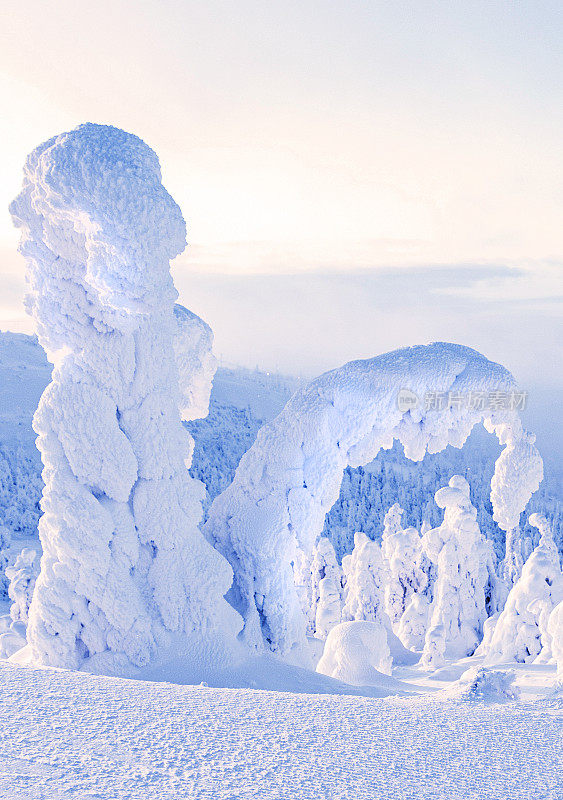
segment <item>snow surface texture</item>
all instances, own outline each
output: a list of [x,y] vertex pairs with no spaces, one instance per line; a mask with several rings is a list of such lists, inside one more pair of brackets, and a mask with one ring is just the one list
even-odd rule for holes
[[563,795],[561,760],[561,699],[531,703],[465,703],[424,697],[376,699],[330,695],[310,695],[150,683],[51,670],[19,669],[5,662],[0,664],[0,796],[12,800],[49,800],[99,798],[105,800],[235,800],[474,800],[560,800]]
[[556,606],[563,601],[563,578],[558,551],[553,541],[552,533],[545,519],[541,515],[535,514],[530,517],[530,522],[538,527],[541,533],[540,542],[524,565],[521,576],[516,584],[512,587],[504,608],[497,621],[489,644],[485,644],[479,652],[486,656],[487,663],[496,663],[515,660],[521,662],[548,662],[555,654],[552,649],[552,639],[558,637],[557,626],[549,627],[549,619]]
[[[497,463],[490,492],[495,518],[504,531],[516,527],[525,504],[542,479],[542,462],[534,443],[534,437],[524,432],[516,410],[500,408],[490,400],[498,391],[509,392],[515,385],[509,372],[473,350],[459,345],[437,343],[398,350],[369,360],[352,362],[321,376],[297,391],[277,418],[261,429],[254,444],[241,460],[232,484],[213,502],[204,531],[233,565],[235,579],[230,598],[245,620],[244,637],[249,644],[260,649],[264,644],[281,653],[306,651],[306,626],[293,580],[292,563],[299,548],[309,554],[323,529],[325,515],[338,497],[344,468],[372,462],[381,448],[391,448],[394,438],[401,442],[409,459],[421,460],[426,452],[442,451],[448,444],[461,447],[475,424],[482,420],[505,447]],[[405,412],[398,408],[398,395],[407,387],[418,399],[437,392],[456,398],[483,393],[483,405],[456,402],[445,408],[427,408],[419,403]]]
[[439,490],[435,497],[437,505],[445,510],[443,523],[439,528],[428,531],[424,538],[424,545],[428,556],[437,566],[437,577],[433,592],[434,596],[429,627],[426,635],[422,659],[423,664],[434,667],[442,666],[447,657],[458,658],[473,653],[481,640],[484,622],[487,617],[485,602],[485,589],[489,576],[486,566],[489,560],[487,550],[488,544],[480,533],[476,518],[476,510],[470,502],[470,486],[463,477],[456,475],[451,478],[448,486]]
[[[45,486],[39,532],[44,553],[29,615],[28,638],[33,662],[77,669],[88,659],[90,669],[119,672],[126,665],[144,666],[169,640],[169,632],[218,631],[230,637],[240,628],[237,615],[223,598],[233,579],[229,565],[202,537],[197,527],[201,514],[202,486],[186,473],[193,445],[180,420],[179,407],[197,407],[186,384],[180,394],[173,344],[179,325],[189,348],[186,314],[173,312],[176,295],[168,261],[184,249],[186,228],[179,208],[162,185],[158,157],[141,139],[112,127],[86,123],[39,146],[25,162],[23,190],[10,207],[16,225],[22,230],[20,249],[28,264],[27,310],[34,316],[39,340],[54,364],[53,379],[43,394],[33,421],[44,465]],[[198,326],[193,350],[202,351]],[[184,378],[193,365],[183,364]]]

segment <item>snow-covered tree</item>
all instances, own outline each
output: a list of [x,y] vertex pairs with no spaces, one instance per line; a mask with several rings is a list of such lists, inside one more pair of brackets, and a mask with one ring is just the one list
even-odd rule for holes
[[314,551],[311,566],[311,609],[314,616],[314,634],[317,638],[325,639],[332,627],[340,622],[342,605],[342,571],[337,561],[334,549],[330,541],[325,537],[320,537]]
[[382,551],[388,570],[388,580],[385,590],[385,598],[386,610],[396,633],[402,617],[414,593],[419,592],[427,583],[427,577],[420,566],[422,554],[421,538],[417,530],[411,527],[403,529],[401,522],[403,510],[398,504],[394,504],[385,515],[382,542]]
[[385,610],[385,587],[388,580],[388,573],[383,558],[380,545],[367,537],[364,533],[358,532],[354,538],[355,545],[352,553],[344,557],[342,565],[344,576],[344,595],[345,601],[342,613],[342,620],[364,620],[381,623],[387,628],[391,628],[390,620]]
[[539,543],[524,565],[521,576],[510,591],[505,606],[496,623],[486,655],[486,663],[497,663],[505,661],[530,662],[535,660],[548,661],[552,655],[552,636],[549,631],[549,619],[554,609],[563,599],[563,575],[558,554],[549,525],[542,515],[532,514],[529,521],[540,530],[541,535]]
[[297,549],[294,560],[294,579],[301,600],[303,612],[307,620],[307,634],[325,640],[330,629],[340,622],[342,605],[342,571],[337,561],[334,549],[330,541],[325,537],[320,537],[310,557]]
[[11,533],[8,528],[0,524],[0,600],[5,600],[8,596],[8,583],[9,579],[6,574],[6,570],[8,563],[8,552],[11,542]]
[[442,664],[446,656],[461,657],[472,653],[480,641],[486,616],[485,599],[485,589],[487,574],[484,563],[488,551],[476,520],[476,510],[470,502],[470,486],[463,476],[456,475],[450,479],[449,486],[441,489],[435,495],[436,504],[444,510],[444,520],[440,527],[427,532],[425,539],[428,555],[438,566],[430,624],[426,635],[421,663],[434,667]]
[[23,548],[16,558],[14,564],[5,569],[9,582],[8,592],[11,600],[10,615],[11,619],[16,622],[28,623],[29,611],[39,570],[39,566],[36,551],[30,548]]
[[145,664],[176,635],[236,633],[240,619],[223,598],[232,581],[232,570],[197,529],[201,513],[202,486],[187,474],[193,445],[180,419],[181,400],[174,344],[178,323],[174,316],[175,291],[168,261],[184,249],[186,228],[179,208],[163,186],[157,155],[139,138],[109,126],[86,124],[41,144],[26,160],[23,189],[10,208],[15,222],[22,232],[20,248],[28,264],[27,308],[34,318],[39,339],[54,365],[52,381],[43,394],[33,422],[44,465],[45,485],[39,531],[44,553],[29,615],[28,637],[34,662],[77,669],[89,658],[90,668],[111,671]]
[[[204,533],[227,558],[234,570],[234,587],[230,596],[244,618],[244,639],[257,648],[265,646],[281,654],[306,646],[306,624],[294,582],[292,561],[296,545],[308,554],[323,531],[326,516],[338,498],[345,469],[371,463],[381,449],[391,449],[395,440],[403,446],[405,457],[416,462],[451,445],[461,448],[475,425],[481,421],[511,449],[511,457],[498,459],[495,468],[495,493],[491,495],[494,518],[503,531],[511,529],[541,480],[541,461],[532,440],[522,428],[516,409],[491,401],[501,392],[505,401],[515,388],[514,378],[503,368],[467,347],[440,342],[425,346],[416,346],[343,365],[299,388],[279,415],[260,430],[253,445],[241,459],[231,484],[212,502]],[[398,396],[407,386],[422,402],[406,410],[399,408]],[[432,395],[456,400],[445,408]],[[519,489],[511,488],[516,478]]]

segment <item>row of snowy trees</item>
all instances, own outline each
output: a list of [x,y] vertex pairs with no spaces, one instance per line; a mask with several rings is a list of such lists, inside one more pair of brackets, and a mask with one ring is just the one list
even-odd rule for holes
[[[422,395],[432,387],[454,392],[511,390],[514,381],[507,371],[469,348],[444,343],[408,348],[328,372],[296,394],[273,423],[261,429],[255,443],[243,457],[231,485],[215,501],[201,533],[203,486],[188,474],[195,444],[181,423],[206,413],[214,365],[209,327],[178,305],[168,261],[184,249],[186,229],[180,210],[162,185],[158,157],[140,139],[112,127],[87,124],[42,144],[27,158],[22,191],[10,208],[22,235],[20,249],[29,264],[27,304],[55,370],[34,417],[45,481],[39,530],[43,552],[35,588],[32,553],[22,555],[11,577],[12,607],[4,637],[17,637],[26,623],[29,662],[117,673],[145,666],[164,653],[189,652],[199,660],[212,642],[234,654],[238,634],[249,648],[268,647],[283,656],[308,643],[294,580],[297,575],[310,633],[330,639],[342,619],[353,645],[371,651],[386,640],[379,663],[388,670],[392,652],[406,658],[395,631],[411,645],[421,641],[423,663],[434,666],[447,657],[474,651],[489,615],[501,608],[502,586],[492,567],[492,552],[481,535],[465,478],[455,476],[435,497],[445,516],[440,526],[420,532],[402,529],[398,507],[387,514],[382,547],[358,532],[354,548],[339,567],[332,547],[325,540],[310,553],[337,494],[344,468],[370,461],[397,438],[412,461],[451,445],[461,447],[473,426],[482,420],[505,447],[495,466],[490,495],[496,521],[507,534],[506,575],[515,583],[520,569],[517,528],[521,511],[543,478],[542,459],[513,409],[451,407],[446,414],[397,408],[397,392],[408,380]],[[502,632],[525,614],[525,644],[528,656],[548,655],[561,615],[553,611],[560,589],[560,566],[546,526],[533,564],[551,567],[547,590],[532,568],[516,582],[490,636],[490,653],[505,652]],[[536,624],[540,645],[527,646]],[[294,542],[305,552],[291,563]]]
[[529,521],[539,529],[541,538],[512,586],[507,580],[505,563],[496,564],[492,545],[480,532],[467,481],[456,474],[434,498],[444,514],[443,522],[436,528],[424,527],[421,534],[413,527],[402,528],[402,509],[396,504],[386,513],[381,545],[361,533],[356,533],[353,552],[343,557],[340,568],[332,543],[322,536],[309,560],[300,553],[295,562],[296,579],[307,618],[309,635],[322,640],[341,622],[362,620],[377,623],[397,635],[405,647],[422,652],[421,663],[428,667],[438,667],[450,658],[459,658],[477,652],[491,662],[549,660],[558,656],[553,644],[560,623],[563,580],[558,552],[547,520],[535,513]]

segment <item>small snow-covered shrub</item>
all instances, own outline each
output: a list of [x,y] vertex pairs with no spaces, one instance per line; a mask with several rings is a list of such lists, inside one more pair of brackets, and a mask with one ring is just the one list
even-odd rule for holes
[[553,610],[563,599],[563,575],[558,554],[549,525],[543,516],[535,514],[530,517],[530,522],[541,531],[540,541],[524,565],[520,578],[513,586],[508,596],[505,607],[499,617],[493,632],[486,656],[487,663],[498,663],[504,661],[531,662],[535,660],[546,661],[550,659],[552,654],[552,636],[549,632],[548,621]]
[[381,681],[382,675],[391,675],[392,660],[387,638],[387,629],[380,623],[361,620],[350,622],[343,622],[331,629],[328,635],[322,656],[315,671],[353,685],[376,685]]
[[442,692],[442,696],[452,699],[468,701],[478,701],[501,702],[513,701],[519,699],[519,690],[513,684],[516,676],[513,670],[504,671],[492,670],[475,666],[466,670],[456,682]]

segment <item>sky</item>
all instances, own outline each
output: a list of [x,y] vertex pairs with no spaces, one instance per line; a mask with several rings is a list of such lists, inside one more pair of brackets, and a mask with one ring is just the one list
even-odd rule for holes
[[181,206],[188,225],[188,249],[172,265],[181,302],[205,318],[215,330],[217,354],[225,361],[306,376],[407,344],[444,340],[465,343],[511,369],[521,384],[547,392],[563,388],[562,312],[563,282],[563,6],[560,1],[464,1],[246,0],[145,0],[108,2],[5,0],[1,47],[0,248],[0,329],[33,330],[22,306],[25,269],[6,207],[19,190],[24,157],[41,141],[85,121],[115,124],[140,136],[160,155],[165,186]]

